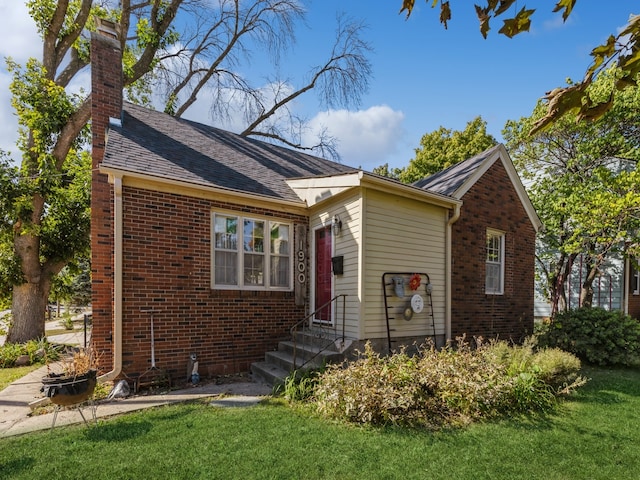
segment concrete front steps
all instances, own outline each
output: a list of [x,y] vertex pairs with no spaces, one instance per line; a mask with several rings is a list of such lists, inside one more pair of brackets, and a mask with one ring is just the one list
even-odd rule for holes
[[[297,334],[297,341],[294,347],[294,340],[281,341],[278,345],[278,350],[265,353],[265,360],[253,363],[251,367],[251,373],[274,387],[283,385],[286,378],[295,370],[300,369],[304,371],[319,368],[329,363],[339,363],[345,359],[345,342],[320,333],[311,331]],[[296,361],[294,366],[294,348]]]

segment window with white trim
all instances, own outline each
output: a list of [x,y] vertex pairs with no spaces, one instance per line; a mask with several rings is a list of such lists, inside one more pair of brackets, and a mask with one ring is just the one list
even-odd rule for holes
[[640,295],[640,267],[637,265],[640,265],[640,261],[638,261],[638,263],[633,267],[631,280],[632,294],[635,295]]
[[502,232],[494,231],[488,229],[486,236],[486,262],[485,293],[487,294],[502,295],[504,292],[504,256],[505,234]]
[[214,288],[229,288],[260,290],[267,289],[290,290],[292,283],[292,267],[291,242],[292,228],[290,224],[279,221],[247,217],[224,213],[213,213],[213,263],[212,267]]

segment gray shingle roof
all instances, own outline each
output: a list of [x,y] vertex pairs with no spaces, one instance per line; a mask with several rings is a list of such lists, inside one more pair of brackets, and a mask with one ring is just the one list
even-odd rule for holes
[[413,183],[413,186],[429,191],[449,196],[454,196],[455,192],[464,184],[469,177],[473,175],[484,161],[492,155],[500,147],[497,145],[477,155],[450,167],[442,171]]
[[110,168],[197,184],[258,194],[284,200],[300,201],[286,183],[286,179],[302,177],[324,176],[356,171],[351,167],[289,149],[248,138],[229,132],[155,111],[125,102],[123,112],[122,127],[111,125],[102,166]]

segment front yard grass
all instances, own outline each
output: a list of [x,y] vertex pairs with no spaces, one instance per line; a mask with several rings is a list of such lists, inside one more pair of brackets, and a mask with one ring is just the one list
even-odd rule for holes
[[19,367],[5,368],[0,368],[0,391],[4,389],[9,385],[15,381],[23,377],[32,371],[40,367],[41,365],[36,364],[32,365]]
[[102,421],[96,427],[73,426],[0,440],[0,478],[23,479],[41,478],[114,479],[472,479],[633,479],[640,470],[640,370],[594,368],[583,371],[592,380],[561,405],[555,413],[540,417],[522,417],[478,424],[458,430],[431,432],[410,429],[358,427],[324,420],[299,409],[290,408],[283,400],[272,400],[252,408],[220,409],[201,403],[169,406]]

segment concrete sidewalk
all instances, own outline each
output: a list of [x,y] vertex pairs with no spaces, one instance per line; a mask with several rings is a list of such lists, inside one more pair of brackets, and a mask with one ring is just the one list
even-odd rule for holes
[[[272,393],[272,387],[262,382],[247,381],[243,382],[217,384],[204,382],[200,385],[157,395],[137,395],[122,399],[96,402],[95,414],[98,419],[168,404],[210,397],[219,397],[211,403],[217,406],[238,406],[254,404]],[[41,380],[49,373],[46,365],[16,381],[0,392],[0,438],[52,428],[54,412],[34,416],[30,403],[45,397],[40,390],[42,384]],[[50,342],[59,344],[84,345],[84,331],[77,331],[47,337]],[[59,412],[56,418],[55,428],[70,424],[83,423],[83,418],[77,409],[66,409]],[[93,417],[89,406],[85,406],[81,408],[87,421],[91,423]],[[59,327],[59,320],[47,325],[47,331]],[[62,371],[60,366],[54,364],[49,370],[57,372]]]
[[[126,398],[96,402],[96,415],[98,419],[110,417],[147,408],[210,397],[220,397],[212,400],[213,406],[241,406],[255,404],[273,392],[271,386],[258,382],[249,381],[243,382],[216,384],[211,383],[155,395],[139,395]],[[52,428],[53,413],[33,415],[29,404],[44,396],[40,391],[42,377],[47,376],[47,367],[45,366],[30,373],[0,392],[0,438]],[[75,409],[59,411],[56,419],[55,428],[70,424],[83,423],[82,415]],[[85,405],[82,409],[85,418],[91,425],[92,419],[91,408]]]

